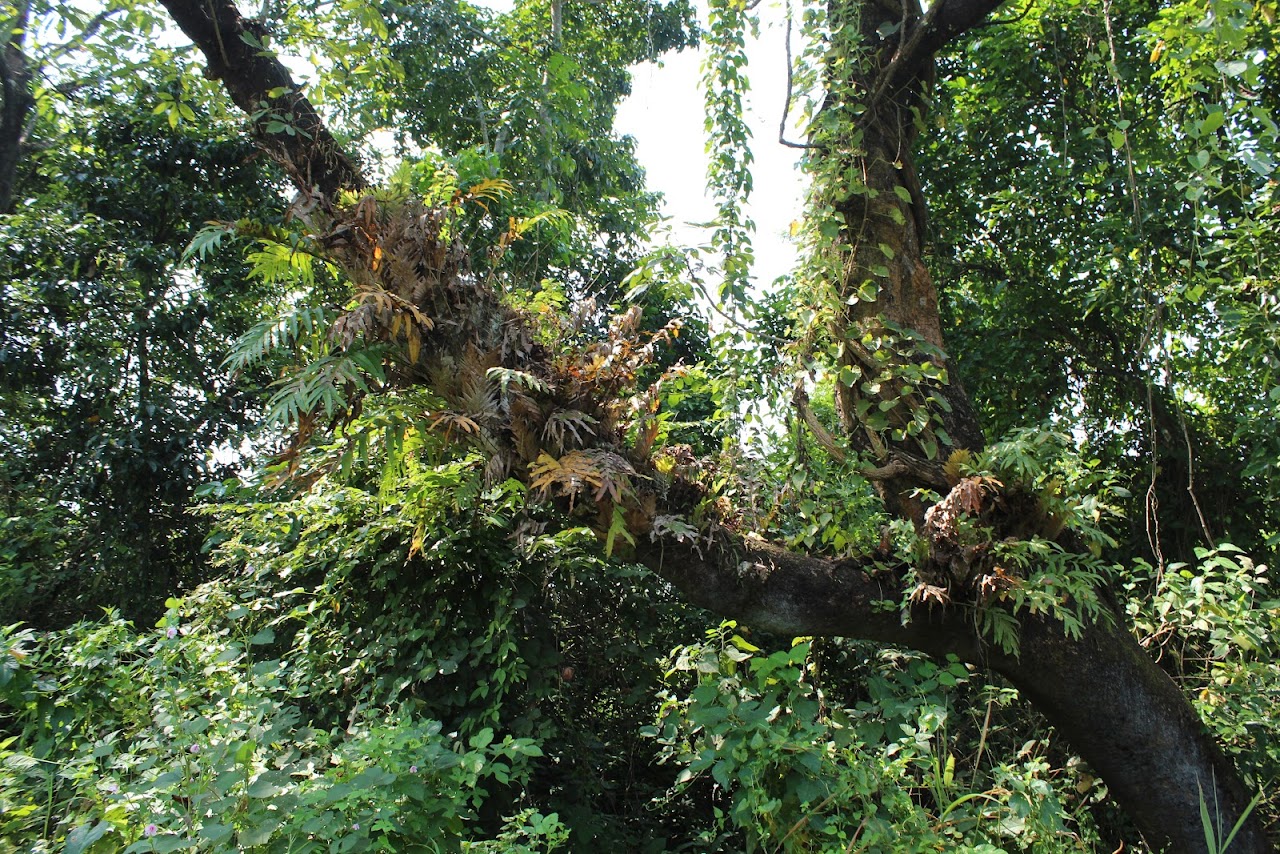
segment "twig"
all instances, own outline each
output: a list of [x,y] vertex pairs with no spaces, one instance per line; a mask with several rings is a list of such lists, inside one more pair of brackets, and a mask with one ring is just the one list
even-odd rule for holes
[[808,396],[801,379],[797,381],[793,397],[793,403],[801,419],[809,429],[820,446],[834,459],[841,464],[847,461],[848,455],[843,449],[839,447],[834,438],[817,417],[810,406]]
[[811,144],[793,142],[786,139],[785,134],[790,108],[793,98],[793,67],[791,47],[792,19],[791,6],[789,1],[786,6],[786,28],[785,43],[786,65],[786,90],[784,108],[779,127],[778,142],[785,146],[800,149],[808,149],[818,147]]
[[985,28],[993,26],[1006,25],[1016,23],[1024,19],[1035,5],[1034,0],[1029,0],[1023,11],[1019,14],[1011,18],[1001,19],[994,19],[976,24],[973,29]]

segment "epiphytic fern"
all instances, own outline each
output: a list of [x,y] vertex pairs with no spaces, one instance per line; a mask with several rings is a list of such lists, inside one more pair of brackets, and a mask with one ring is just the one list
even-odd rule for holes
[[303,336],[320,336],[329,326],[332,318],[329,310],[320,306],[295,306],[279,315],[259,321],[236,341],[231,352],[223,362],[223,366],[232,371],[239,371],[259,362],[272,353],[299,342]]
[[575,409],[563,409],[554,411],[547,419],[542,430],[543,438],[551,443],[562,452],[570,450],[573,445],[581,446],[587,444],[594,433],[593,429],[598,423],[597,419]]
[[573,451],[557,459],[545,453],[530,465],[531,487],[545,494],[558,494],[569,497],[571,504],[577,496],[589,488],[595,501],[609,500],[616,505],[633,492],[631,479],[636,473],[631,464],[617,454],[607,450],[592,449]]
[[306,364],[294,373],[279,380],[273,385],[276,389],[268,403],[268,420],[283,424],[297,424],[307,416],[322,413],[329,418],[347,410],[351,399],[355,394],[370,391],[370,378],[378,383],[385,382],[381,353],[375,350],[357,350],[325,355]]

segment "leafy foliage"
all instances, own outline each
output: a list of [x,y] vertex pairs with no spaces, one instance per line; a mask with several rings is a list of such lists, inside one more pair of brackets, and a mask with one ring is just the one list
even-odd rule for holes
[[[38,27],[39,113],[16,214],[0,219],[1,320],[0,605],[0,645],[0,842],[44,850],[851,850],[1109,850],[1135,842],[1100,782],[998,678],[978,667],[839,640],[756,636],[675,603],[666,584],[622,557],[675,544],[702,555],[713,529],[735,535],[721,557],[741,581],[773,570],[738,559],[762,537],[883,584],[876,617],[963,608],[965,639],[1017,652],[1019,621],[1045,616],[1072,639],[1115,614],[1108,587],[1125,589],[1127,614],[1258,790],[1280,774],[1272,717],[1279,627],[1265,569],[1222,536],[1260,555],[1276,544],[1276,400],[1274,3],[1040,0],[946,54],[932,98],[944,121],[930,129],[913,81],[888,97],[864,69],[907,50],[905,18],[868,26],[873,5],[800,3],[801,53],[789,88],[804,123],[811,208],[794,230],[810,256],[796,275],[768,291],[751,280],[751,144],[743,114],[754,6],[712,2],[704,73],[716,222],[707,248],[643,247],[657,207],[627,141],[611,131],[630,65],[691,44],[699,34],[688,3],[523,1],[502,14],[455,2],[397,7],[342,0],[301,14],[269,2],[249,38],[263,56],[315,44],[308,93],[347,139],[390,126],[398,152],[365,164],[380,188],[287,204],[254,153],[225,135],[212,74],[192,74],[183,51],[126,51],[128,33],[157,26],[147,7],[109,6],[97,20],[67,6],[59,27]],[[946,336],[890,318],[894,270],[932,287],[926,260],[944,285]],[[994,443],[954,434],[957,366],[969,383]],[[872,220],[915,236],[900,243],[863,239]],[[297,136],[291,117],[257,111],[268,134]],[[923,187],[911,162],[917,132],[924,134]],[[45,633],[109,604],[105,619]],[[198,482],[208,509],[190,514]]]
[[653,732],[667,758],[682,765],[678,787],[710,787],[724,803],[713,829],[703,835],[703,845],[735,841],[744,850],[797,851],[862,850],[913,851],[940,849],[979,852],[1021,849],[1044,851],[1088,850],[1094,830],[1067,809],[1079,794],[1053,784],[1047,763],[1033,755],[1022,764],[970,769],[956,752],[956,695],[964,693],[972,676],[969,669],[954,661],[942,665],[920,658],[885,653],[862,666],[864,699],[844,706],[839,699],[839,671],[828,673],[815,643],[801,639],[771,654],[745,638],[729,623],[708,632],[708,642],[678,648],[668,661],[671,688]]
[[246,283],[244,263],[227,256],[184,262],[183,248],[204,219],[256,211],[267,217],[272,194],[250,147],[211,128],[174,130],[130,100],[117,104],[101,93],[90,92],[82,115],[64,127],[63,145],[40,156],[37,175],[19,188],[30,196],[22,212],[0,219],[0,365],[0,422],[0,467],[6,506],[0,524],[0,620],[25,619],[36,625],[64,624],[109,604],[153,619],[167,595],[204,578],[208,568],[199,550],[206,528],[186,513],[193,490],[207,478],[226,474],[229,451],[250,435],[259,412],[259,376],[245,375],[241,384],[210,368],[274,299],[268,288]]
[[[1221,544],[1214,550],[1200,549],[1195,564],[1171,564],[1160,574],[1147,564],[1139,564],[1126,587],[1131,596],[1126,607],[1144,641],[1191,692],[1197,707],[1241,765],[1251,785],[1262,791],[1280,772],[1280,752],[1269,726],[1270,700],[1280,685],[1280,658],[1276,654],[1280,625],[1280,601],[1272,587],[1268,566],[1258,563],[1232,544]],[[1259,808],[1269,813],[1268,821],[1275,821],[1276,805],[1268,798]],[[1132,595],[1154,588],[1154,595]]]
[[[660,3],[647,0],[611,0],[601,3],[520,3],[510,12],[498,15],[464,3],[449,3],[398,8],[392,27],[392,51],[404,68],[406,85],[394,89],[395,128],[403,139],[438,148],[454,159],[464,184],[501,176],[513,182],[514,195],[492,210],[492,220],[475,245],[477,259],[497,241],[505,218],[528,219],[556,207],[574,216],[517,243],[502,261],[515,274],[512,286],[537,291],[547,279],[576,299],[599,298],[604,305],[619,300],[621,283],[640,251],[643,232],[656,213],[656,197],[643,187],[643,173],[635,161],[633,140],[617,138],[612,126],[617,102],[630,91],[630,65],[692,44],[698,32],[690,6],[684,2]],[[650,304],[659,327],[669,319],[672,307]]]
[[[273,640],[269,629],[249,635],[243,628],[248,609],[231,614],[221,628],[186,623],[176,601],[158,629],[140,634],[114,614],[100,625],[80,624],[33,647],[22,635],[4,637],[11,655],[22,652],[24,669],[37,675],[20,691],[11,678],[3,697],[7,713],[26,738],[9,737],[0,746],[5,806],[0,838],[14,847],[38,838],[73,851],[268,850],[394,850],[429,839],[434,851],[458,850],[476,832],[477,814],[492,786],[528,779],[529,762],[542,754],[530,739],[498,738],[486,727],[465,740],[442,732],[442,724],[397,714],[354,714],[342,729],[323,731],[308,727],[286,685],[288,665],[256,655]],[[556,818],[525,814],[512,821],[507,837],[564,838]]]
[[[944,302],[951,318],[953,350],[993,436],[1051,419],[1060,430],[1067,425],[1132,486],[1133,499],[1121,504],[1131,524],[1123,539],[1153,562],[1193,559],[1194,549],[1224,539],[1261,546],[1276,528],[1267,499],[1274,410],[1265,400],[1275,350],[1269,296],[1275,278],[1274,242],[1259,243],[1261,233],[1274,227],[1275,82],[1255,62],[1275,42],[1274,11],[1266,4],[1174,4],[1154,14],[1143,4],[1051,2],[984,34],[965,51],[945,59],[938,95],[941,123],[930,132],[921,175],[947,176],[929,186],[937,264],[951,287]],[[1019,188],[1037,187],[1032,203]]]

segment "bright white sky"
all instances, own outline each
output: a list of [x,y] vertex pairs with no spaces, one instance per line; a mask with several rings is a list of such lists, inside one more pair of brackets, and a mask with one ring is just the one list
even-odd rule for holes
[[[633,68],[633,93],[620,107],[615,128],[636,138],[638,157],[647,174],[648,187],[665,195],[664,213],[671,218],[676,242],[694,244],[706,242],[708,235],[690,225],[709,222],[715,215],[715,206],[705,191],[706,164],[703,95],[700,84],[703,52],[688,50],[667,56],[662,64],[647,63]],[[747,213],[756,223],[756,280],[764,284],[793,269],[797,252],[788,237],[791,223],[800,217],[806,181],[797,166],[799,150],[778,144],[777,131],[784,107],[786,72],[784,14],[777,4],[761,5],[760,39],[748,41],[749,75],[752,87],[748,104],[755,159],[753,167],[754,190]]]

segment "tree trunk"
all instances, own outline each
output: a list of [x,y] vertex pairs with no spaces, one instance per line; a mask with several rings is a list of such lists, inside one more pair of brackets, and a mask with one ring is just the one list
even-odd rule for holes
[[205,76],[222,81],[235,104],[251,116],[255,139],[286,172],[304,197],[332,205],[342,190],[360,191],[367,183],[357,165],[339,145],[291,75],[265,46],[270,33],[259,22],[243,17],[234,3],[223,0],[196,3],[189,0],[160,0],[177,24],[204,54],[207,62]]
[[[1178,853],[1207,851],[1200,815],[1201,795],[1213,815],[1217,804],[1224,838],[1251,798],[1177,685],[1136,641],[1119,616],[1086,626],[1079,639],[1069,637],[1060,623],[1041,616],[1020,615],[1020,653],[1016,656],[984,642],[975,631],[969,610],[915,605],[905,625],[897,606],[904,593],[892,577],[867,564],[799,556],[768,546],[725,539],[713,545],[644,544],[640,557],[692,602],[741,623],[786,636],[840,636],[897,644],[940,656],[952,655],[1005,676],[1049,721],[1096,772],[1154,849]],[[1231,852],[1272,852],[1261,824],[1250,817],[1231,846]]]
[[[1179,689],[1135,641],[1120,618],[1088,626],[1079,640],[1069,638],[1056,621],[1023,615],[1020,628],[1021,658],[992,650],[980,657],[1017,686],[1092,765],[1150,842],[1182,853],[1207,849],[1200,817],[1200,798],[1220,808],[1228,831],[1249,802],[1249,795]],[[827,109],[858,107],[858,145],[822,153],[839,160],[842,172],[862,175],[862,185],[831,201],[844,217],[844,235],[853,258],[837,291],[848,308],[838,334],[849,341],[886,328],[912,330],[935,351],[932,361],[946,369],[937,292],[921,255],[925,237],[924,203],[912,160],[914,136],[926,110],[926,89],[933,82],[933,52],[948,39],[979,22],[1000,1],[960,0],[933,3],[924,14],[915,0],[884,0],[838,11],[858,15],[858,47],[866,57],[834,91]],[[948,555],[940,533],[910,497],[915,489],[931,486],[915,473],[930,462],[921,456],[922,443],[890,435],[860,445],[915,461],[905,472],[880,483],[887,506],[912,519],[932,537],[936,557]],[[932,407],[932,422],[941,424],[957,449],[979,449],[982,435],[957,377],[952,374],[937,383],[935,399],[916,392],[910,406]],[[840,386],[840,401],[845,426],[855,442],[868,433],[859,405],[868,396],[875,405],[903,394],[892,382]],[[1028,519],[1002,518],[1027,513],[1010,503],[984,519],[997,533],[1013,529],[1055,540],[1057,531],[1026,529]],[[1271,851],[1258,822],[1250,820],[1234,844],[1241,851]],[[845,362],[867,374],[869,360],[850,347]],[[954,581],[953,565],[934,567],[935,583]],[[858,298],[868,281],[875,283],[873,299]]]
[[10,213],[18,166],[27,137],[28,119],[35,104],[32,92],[32,71],[28,59],[22,49],[29,23],[30,0],[23,0],[18,5],[16,18],[4,22],[6,38],[0,60],[0,214]]
[[[1179,688],[1143,649],[1124,625],[1090,624],[1079,640],[1072,640],[1052,621],[1024,617],[1020,631],[1021,659],[1004,659],[993,665],[1037,707],[1108,785],[1111,794],[1155,848],[1166,844],[1170,852],[1203,852],[1208,849],[1200,816],[1201,798],[1221,828],[1216,837],[1220,845],[1251,798]],[[1231,846],[1231,852],[1267,852],[1273,850],[1258,820],[1248,820]]]
[[[706,520],[694,534],[674,534],[663,518],[693,519],[705,493],[695,478],[661,474],[647,460],[633,457],[637,497],[626,510],[638,557],[697,606],[780,634],[841,636],[905,645],[936,655],[952,654],[1003,673],[1034,703],[1096,770],[1151,844],[1182,853],[1207,850],[1199,818],[1200,790],[1229,830],[1248,803],[1245,790],[1179,690],[1116,619],[1084,627],[1080,639],[1069,638],[1060,622],[1021,613],[1020,657],[990,646],[974,631],[971,608],[978,603],[913,607],[904,625],[900,609],[907,566],[886,567],[887,554],[840,562],[791,552],[739,535],[727,521]],[[982,20],[1000,0],[936,0],[923,15],[918,6],[894,7],[893,1],[833,3],[832,16],[856,16],[866,60],[839,89],[863,105],[857,138],[819,138],[815,150],[864,178],[858,192],[830,200],[841,215],[851,263],[833,287],[845,309],[832,321],[832,334],[845,343],[841,363],[863,375],[911,362],[908,357],[924,351],[937,373],[923,382],[844,383],[838,395],[843,424],[853,445],[869,453],[888,508],[914,521],[936,551],[933,564],[916,569],[943,582],[958,558],[947,542],[946,513],[981,502],[984,522],[996,529],[1027,531],[1028,521],[1013,502],[998,503],[964,480],[930,512],[911,494],[921,487],[945,491],[951,486],[941,464],[947,451],[982,447],[982,433],[963,390],[948,369],[934,285],[923,260],[923,204],[911,162],[911,147],[935,50]],[[434,319],[435,338],[421,347],[417,376],[433,376],[479,361],[473,335],[496,330],[495,357],[540,379],[550,390],[542,398],[485,423],[493,454],[511,458],[510,475],[526,478],[540,451],[528,420],[559,404],[607,419],[608,400],[582,398],[580,373],[533,345],[517,317],[484,284],[457,274],[458,263],[416,272],[417,282],[396,281],[394,269],[419,269],[428,258],[449,256],[448,247],[404,245],[434,236],[383,229],[371,201],[343,214],[331,237],[359,222],[369,245],[343,239],[334,255],[354,281],[377,284]],[[257,136],[303,191],[330,207],[339,189],[360,189],[365,181],[275,59],[244,48],[240,35],[252,29],[228,0],[162,0],[242,108],[254,112],[263,101],[291,113],[308,134],[306,145],[270,132],[256,119]],[[1257,822],[1250,819],[1231,850],[1252,853],[1271,850]],[[618,460],[629,455],[614,432],[597,431],[595,451]],[[864,413],[894,399],[885,426],[869,427]],[[929,413],[927,429],[906,430],[916,409]],[[875,359],[874,347],[894,346],[888,359]],[[397,255],[419,259],[415,266],[394,264]],[[833,97],[826,109],[846,108]],[[276,86],[291,94],[272,98]]]

